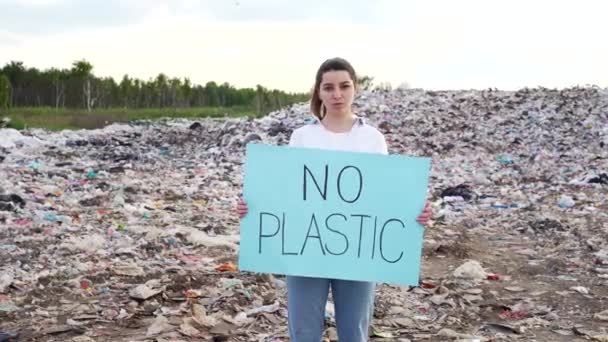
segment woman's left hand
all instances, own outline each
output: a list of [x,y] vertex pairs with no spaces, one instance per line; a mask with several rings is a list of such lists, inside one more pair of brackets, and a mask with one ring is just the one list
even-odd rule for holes
[[421,214],[417,217],[417,222],[421,224],[426,227],[431,227],[432,223],[431,219],[433,214],[432,209],[430,202],[427,201],[424,209]]

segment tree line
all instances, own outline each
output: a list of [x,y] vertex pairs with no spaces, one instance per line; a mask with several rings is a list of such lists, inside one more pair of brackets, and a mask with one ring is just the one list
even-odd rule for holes
[[288,93],[277,89],[272,90],[259,85],[254,88],[236,88],[228,83],[218,84],[212,81],[208,82],[203,86],[194,84],[188,79],[171,78],[163,73],[146,81],[130,77],[126,75],[118,82],[111,77],[98,77],[93,74],[93,64],[84,59],[73,62],[70,69],[51,68],[44,70],[25,66],[21,61],[10,61],[0,71],[0,108],[28,107],[81,108],[89,111],[95,108],[114,108],[118,107],[139,109],[143,108],[186,107],[222,107],[245,106],[262,113],[277,109],[290,104],[307,100],[309,95],[302,93]]

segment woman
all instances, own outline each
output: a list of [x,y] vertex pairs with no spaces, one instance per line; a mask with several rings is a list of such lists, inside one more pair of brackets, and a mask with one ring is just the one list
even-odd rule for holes
[[[292,133],[289,144],[291,146],[384,154],[388,154],[386,141],[382,133],[354,114],[351,107],[357,90],[357,76],[351,64],[342,58],[333,58],[324,62],[317,72],[311,102],[311,110],[317,119],[315,123],[298,128]],[[287,276],[288,306],[288,322],[291,342],[317,342],[321,340],[324,329],[325,308],[330,288],[334,299],[337,329],[340,341],[355,342],[367,341],[373,312],[375,289],[375,283],[368,282],[291,276]],[[417,221],[425,226],[430,223],[431,209],[428,202]],[[241,219],[247,212],[247,204],[241,198],[237,209]]]

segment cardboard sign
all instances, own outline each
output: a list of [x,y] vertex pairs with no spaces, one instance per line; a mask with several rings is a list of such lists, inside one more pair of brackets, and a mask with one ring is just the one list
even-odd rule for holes
[[239,264],[241,270],[289,275],[418,285],[423,234],[424,227],[415,221],[425,205],[431,159],[425,158],[337,151],[256,144],[249,144],[246,151],[245,180],[243,196],[248,205],[248,213],[241,221]]

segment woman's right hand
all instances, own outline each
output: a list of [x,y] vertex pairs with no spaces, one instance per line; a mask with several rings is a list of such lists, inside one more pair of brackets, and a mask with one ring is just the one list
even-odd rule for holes
[[247,214],[248,210],[247,203],[241,198],[239,198],[237,205],[237,211],[239,215],[240,220],[241,219]]

